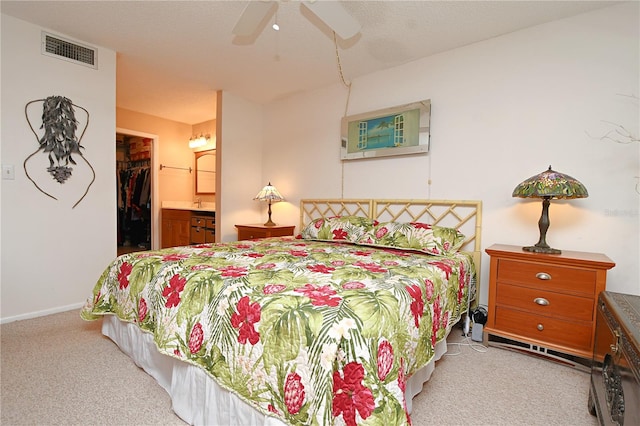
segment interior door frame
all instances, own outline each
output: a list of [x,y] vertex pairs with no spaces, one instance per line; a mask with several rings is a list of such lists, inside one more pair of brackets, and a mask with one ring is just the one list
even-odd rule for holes
[[[151,152],[151,163],[150,161],[151,172],[151,249],[155,250],[160,248],[160,235],[158,227],[160,211],[159,190],[157,183],[157,178],[156,167],[159,163],[159,149],[157,149],[157,144],[159,139],[158,135],[132,130],[124,128],[116,127],[116,133],[145,138],[152,139]],[[114,230],[114,235],[117,235],[117,229]]]

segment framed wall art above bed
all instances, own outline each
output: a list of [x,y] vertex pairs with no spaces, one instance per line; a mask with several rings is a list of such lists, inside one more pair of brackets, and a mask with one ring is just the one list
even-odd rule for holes
[[481,203],[477,201],[359,200],[302,200],[299,236],[168,248],[119,256],[105,269],[80,315],[87,320],[103,319],[103,332],[165,388],[171,397],[173,411],[189,424],[260,425],[350,425],[378,423],[409,425],[413,400],[445,351],[447,335],[468,310],[476,295],[480,245]]
[[414,154],[423,154],[428,152],[430,140],[430,124],[431,104],[430,100],[422,100],[417,102],[360,114],[344,117],[341,122],[341,160],[348,160]]

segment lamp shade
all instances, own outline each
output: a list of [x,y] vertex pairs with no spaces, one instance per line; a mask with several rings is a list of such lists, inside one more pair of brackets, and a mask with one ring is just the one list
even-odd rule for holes
[[274,202],[284,201],[284,197],[280,194],[276,187],[271,185],[271,182],[263,188],[254,198],[254,200]]
[[561,254],[560,250],[550,247],[546,241],[546,234],[550,224],[548,212],[551,198],[564,199],[571,199],[588,197],[588,193],[583,184],[576,179],[568,175],[554,171],[549,165],[548,170],[531,177],[517,185],[512,194],[513,197],[528,198],[543,198],[542,214],[538,223],[540,233],[539,242],[532,246],[523,247],[524,251],[539,253],[554,254]]
[[271,204],[277,202],[282,201],[285,199],[274,186],[269,182],[254,198],[254,200],[264,201],[268,201],[268,221],[263,225],[268,226],[275,226],[276,224],[272,221],[271,216],[272,213],[271,208]]
[[517,185],[512,194],[513,197],[528,198],[542,198],[547,197],[551,198],[564,199],[584,198],[588,197],[588,192],[584,185],[576,179],[568,175],[554,171],[549,165],[548,170],[529,178]]

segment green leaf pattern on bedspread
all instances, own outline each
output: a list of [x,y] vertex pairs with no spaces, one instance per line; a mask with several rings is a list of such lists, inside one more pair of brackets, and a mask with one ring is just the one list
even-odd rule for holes
[[105,314],[114,314],[122,320],[138,324],[141,329],[152,334],[159,352],[202,367],[223,387],[234,392],[257,409],[292,425],[410,425],[404,397],[406,379],[432,359],[435,345],[466,310],[470,279],[474,271],[471,256],[461,253],[445,257],[331,242],[321,242],[287,238],[273,238],[254,241],[201,245],[127,254],[117,258],[102,274],[81,314],[84,319],[93,320]]

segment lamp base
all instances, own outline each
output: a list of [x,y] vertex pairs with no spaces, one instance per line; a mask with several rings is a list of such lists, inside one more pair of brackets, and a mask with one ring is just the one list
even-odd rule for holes
[[267,227],[276,226],[276,222],[275,224],[269,217],[269,219],[265,224],[264,222],[264,226],[269,226]]
[[561,254],[561,250],[552,248],[548,246],[543,246],[533,245],[535,246],[531,246],[523,247],[522,250],[524,251],[537,253],[554,254]]

